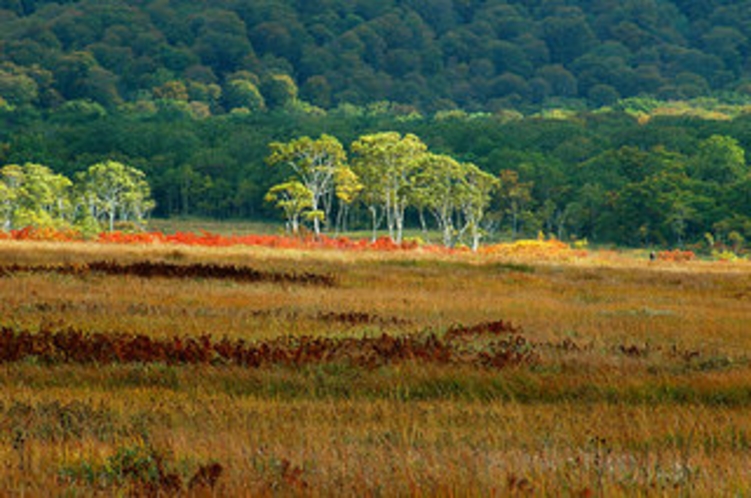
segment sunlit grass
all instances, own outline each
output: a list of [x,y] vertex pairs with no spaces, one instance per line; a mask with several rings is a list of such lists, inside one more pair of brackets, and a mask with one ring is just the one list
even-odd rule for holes
[[[355,337],[435,332],[439,337],[451,326],[503,319],[517,325],[540,357],[539,363],[498,370],[469,365],[406,362],[367,367],[345,362],[249,369],[234,366],[143,364],[46,364],[35,358],[0,366],[0,457],[7,463],[0,471],[2,493],[45,496],[50,493],[134,491],[135,481],[106,475],[86,481],[81,469],[103,469],[115,453],[141,447],[160,455],[185,486],[202,465],[218,461],[224,470],[214,492],[223,495],[510,495],[729,495],[749,492],[751,377],[751,307],[751,269],[747,263],[651,262],[643,254],[591,253],[564,260],[416,251],[388,253],[268,249],[257,247],[198,248],[194,247],[0,242],[0,266],[69,264],[98,261],[162,261],[174,264],[212,263],[281,272],[309,272],[336,275],[334,288],[268,282],[246,283],[204,278],[145,278],[97,274],[15,273],[0,277],[0,325],[22,331],[71,326],[92,332],[144,334],[155,338],[197,336],[263,341],[288,335]],[[361,324],[335,318],[357,312],[369,318]]]

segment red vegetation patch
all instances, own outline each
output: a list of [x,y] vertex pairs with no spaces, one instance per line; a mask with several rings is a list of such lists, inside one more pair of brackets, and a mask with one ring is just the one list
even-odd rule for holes
[[539,358],[532,345],[517,333],[468,349],[465,342],[460,343],[428,333],[400,336],[385,334],[375,337],[352,338],[296,337],[289,336],[265,341],[249,342],[224,338],[217,341],[208,336],[158,339],[139,334],[84,332],[71,327],[55,331],[48,327],[37,333],[17,332],[7,327],[0,329],[0,363],[16,362],[32,356],[45,363],[139,363],[160,362],[170,364],[227,364],[254,368],[270,365],[282,365],[297,366],[326,363],[345,362],[358,366],[369,367],[408,361],[444,364],[466,364],[498,369],[513,366],[538,363]]
[[683,262],[688,261],[693,261],[696,257],[695,253],[689,250],[687,251],[683,251],[679,249],[662,251],[657,253],[657,259],[661,261]]
[[250,268],[231,265],[201,264],[176,264],[161,262],[151,262],[147,261],[125,264],[109,261],[90,262],[92,263],[36,266],[11,265],[0,266],[0,276],[6,276],[16,273],[53,273],[73,275],[96,273],[119,276],[133,276],[145,278],[214,279],[231,280],[239,282],[262,282],[316,285],[327,287],[332,287],[336,285],[336,280],[333,275],[318,274],[306,272],[296,273],[288,273],[261,271]]
[[483,322],[472,326],[454,325],[445,333],[445,338],[453,347],[469,357],[474,357],[474,362],[490,368],[502,368],[509,365],[534,364],[539,362],[539,356],[535,349],[535,344],[527,340],[521,333],[521,328],[515,327],[510,322],[500,321]]
[[83,240],[82,234],[76,230],[68,229],[59,230],[54,228],[47,227],[41,228],[28,226],[22,229],[5,232],[0,231],[0,240],[20,240],[63,242],[70,242]]
[[200,467],[188,483],[188,488],[191,492],[201,488],[213,490],[224,469],[221,464],[214,462]]
[[[257,235],[257,234],[225,236],[204,231],[197,234],[189,232],[177,232],[173,234],[166,234],[159,232],[148,232],[130,233],[115,231],[99,233],[93,240],[103,244],[174,244],[205,247],[253,246],[289,249],[333,249],[346,250],[405,251],[417,249],[420,245],[414,241],[405,241],[397,244],[388,237],[381,237],[373,241],[366,239],[351,239],[347,237],[305,236]],[[84,241],[83,235],[75,230],[59,230],[52,228],[43,228],[27,227],[22,229],[8,232],[0,232],[0,240],[68,242]],[[452,250],[436,246],[425,247],[432,252],[440,251],[451,252]]]
[[450,340],[462,337],[471,337],[483,335],[490,335],[494,336],[501,335],[516,334],[520,333],[521,329],[514,326],[509,322],[500,321],[483,322],[473,326],[455,325],[450,327],[446,334],[446,338]]
[[700,359],[702,355],[701,351],[694,349],[685,349],[672,344],[670,348],[665,348],[661,346],[647,343],[643,345],[631,344],[628,345],[624,344],[617,346],[616,350],[620,353],[628,357],[635,358],[646,358],[654,354],[662,354],[669,357],[679,359],[689,363],[693,360]]
[[370,325],[387,326],[400,326],[409,324],[409,321],[395,317],[382,317],[378,315],[361,312],[344,312],[340,313],[334,312],[320,312],[316,318],[321,321],[331,323],[341,323],[350,326]]

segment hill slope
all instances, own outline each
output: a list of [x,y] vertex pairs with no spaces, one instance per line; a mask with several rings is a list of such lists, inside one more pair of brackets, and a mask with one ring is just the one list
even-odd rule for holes
[[535,105],[550,99],[583,99],[598,107],[624,97],[647,94],[663,98],[690,98],[715,92],[750,93],[751,1],[631,0],[303,0],[200,0],[83,1],[0,0],[0,94],[5,104],[56,107],[69,100],[89,99],[108,107],[141,100],[166,98],[191,102],[203,112],[222,113],[241,106],[253,110],[283,105],[298,93],[303,100],[327,109],[344,102],[359,104],[387,100],[429,111],[459,107],[475,111]]

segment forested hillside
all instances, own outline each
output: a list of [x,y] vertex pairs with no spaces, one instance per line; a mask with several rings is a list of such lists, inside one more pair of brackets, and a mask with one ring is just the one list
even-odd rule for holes
[[53,108],[78,99],[89,99],[109,109],[124,103],[170,100],[189,102],[195,112],[216,114],[243,107],[254,111],[283,106],[298,93],[301,100],[327,110],[344,102],[359,105],[386,100],[429,112],[457,107],[467,110],[496,110],[502,108],[532,108],[550,100],[573,100],[596,107],[644,93],[662,99],[686,99],[720,92],[729,97],[751,94],[751,2],[747,0],[409,0],[142,0],[137,2],[86,0],[0,0],[0,104]]
[[[559,237],[638,246],[724,245],[740,250],[751,237],[751,178],[746,156],[751,144],[751,1],[567,0],[385,0],[215,0],[68,1],[0,0],[0,167],[15,165],[0,174],[0,200],[7,226],[19,198],[17,171],[46,171],[74,180],[94,165],[112,160],[143,171],[155,204],[154,215],[280,220],[280,198],[299,188],[288,162],[270,166],[271,144],[327,134],[341,144],[341,164],[357,166],[357,140],[380,131],[414,135],[437,165],[452,166],[456,160],[464,172],[479,169],[497,179],[482,222],[482,233],[492,237],[535,237],[541,232]],[[328,190],[327,208],[347,214],[335,221],[309,206],[307,226],[331,232],[341,223],[358,230],[370,230],[374,183],[360,177],[364,190],[351,189],[345,201]],[[429,177],[415,178],[404,207],[405,222],[414,229],[427,221],[453,242],[456,227],[469,222],[465,206],[455,205],[429,220],[425,186],[434,186]],[[60,218],[67,223],[83,212],[81,195]],[[45,213],[60,211],[48,202]]]

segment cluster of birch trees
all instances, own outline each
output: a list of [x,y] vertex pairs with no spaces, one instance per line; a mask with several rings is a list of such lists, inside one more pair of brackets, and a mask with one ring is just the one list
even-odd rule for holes
[[141,229],[149,212],[155,205],[151,198],[150,187],[142,171],[115,161],[106,161],[92,165],[88,169],[77,174],[73,180],[55,172],[46,166],[34,163],[4,165],[0,170],[0,224],[5,231],[29,226],[63,228],[76,228],[92,234],[104,228],[112,231],[118,222],[125,222]]
[[284,143],[277,142],[270,144],[271,152],[267,160],[270,165],[287,165],[294,174],[290,179],[271,188],[265,198],[284,212],[289,230],[297,234],[302,223],[309,223],[317,237],[325,229],[344,230],[349,208],[359,202],[369,210],[374,240],[380,227],[385,222],[390,237],[397,243],[402,243],[407,208],[412,208],[418,213],[423,229],[427,227],[425,213],[432,215],[446,246],[453,246],[457,241],[468,240],[473,249],[477,249],[483,234],[483,219],[494,189],[499,186],[499,179],[483,171],[473,164],[460,162],[449,156],[430,152],[427,146],[416,135],[393,132],[381,132],[361,136],[351,144],[349,158],[342,144],[335,137],[324,134],[317,139],[303,137]]

